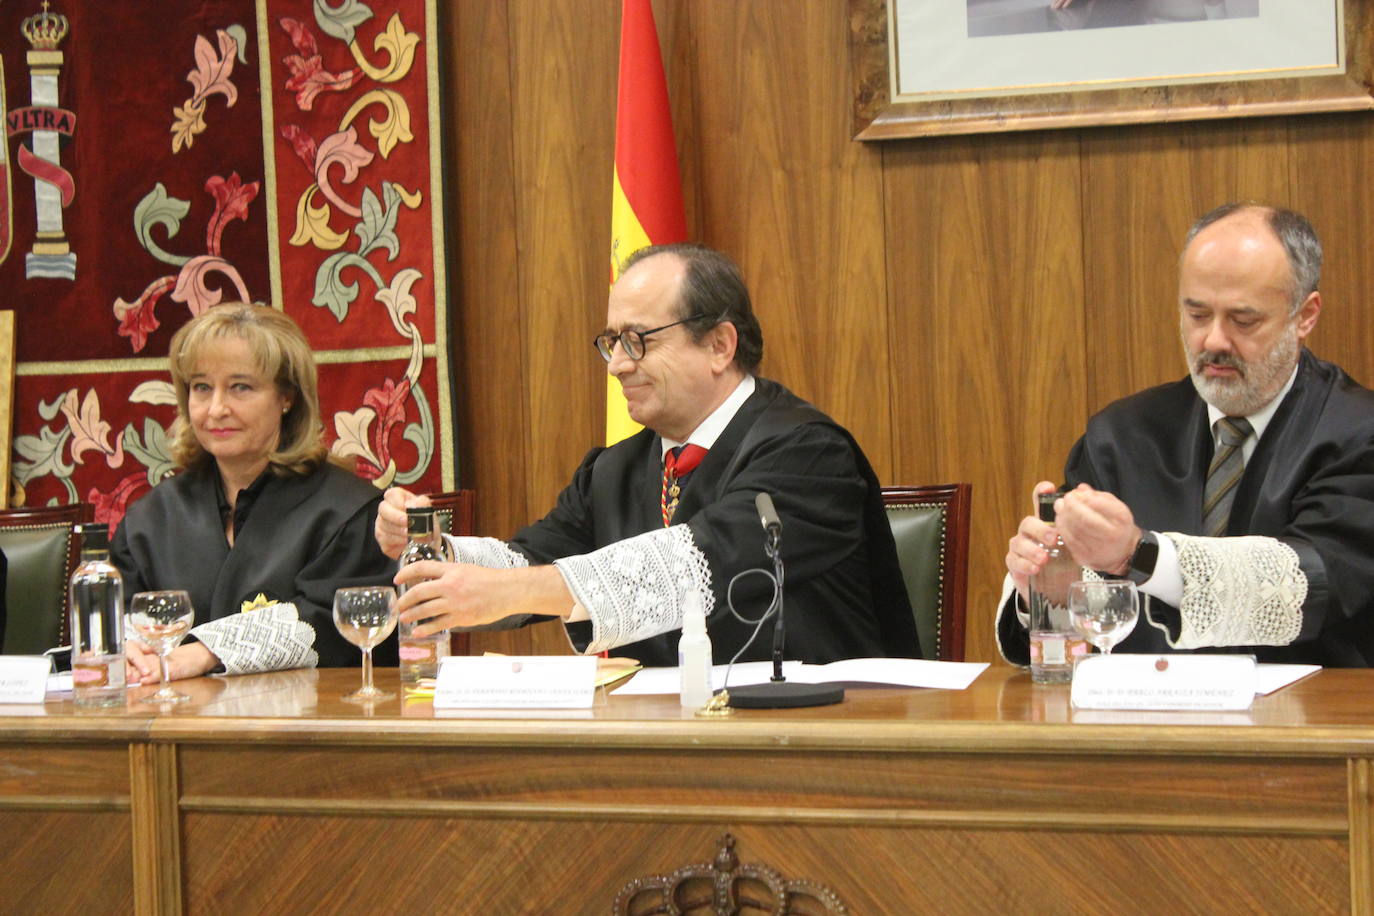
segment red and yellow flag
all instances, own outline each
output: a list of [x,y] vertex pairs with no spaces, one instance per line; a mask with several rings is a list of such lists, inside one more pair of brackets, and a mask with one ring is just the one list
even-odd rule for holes
[[[666,81],[651,0],[623,0],[622,13],[612,215],[610,280],[613,284],[620,274],[620,265],[635,251],[648,245],[684,241],[687,237],[680,178]],[[608,376],[607,403],[607,445],[634,434],[640,427],[629,418],[617,379]]]

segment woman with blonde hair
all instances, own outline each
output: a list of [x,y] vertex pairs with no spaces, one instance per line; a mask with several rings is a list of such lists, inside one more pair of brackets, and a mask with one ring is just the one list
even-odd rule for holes
[[[236,673],[357,663],[359,655],[335,630],[330,612],[336,587],[389,583],[394,567],[371,536],[381,491],[328,460],[322,434],[315,362],[301,328],[282,312],[264,306],[230,302],[210,308],[178,330],[170,344],[169,363],[178,409],[170,452],[182,472],[162,482],[130,508],[112,543],[112,560],[124,577],[126,598],[139,590],[186,589],[197,615],[192,640],[173,651],[170,671],[174,680],[219,671]],[[156,655],[132,639],[125,648],[131,682],[153,683],[160,678]],[[387,654],[394,665],[394,639]]]

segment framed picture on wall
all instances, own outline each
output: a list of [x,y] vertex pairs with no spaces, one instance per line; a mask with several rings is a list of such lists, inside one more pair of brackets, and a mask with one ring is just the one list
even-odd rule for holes
[[1370,87],[1371,4],[1349,0],[850,0],[851,60],[855,89],[855,137],[866,140],[906,137],[1374,108]]

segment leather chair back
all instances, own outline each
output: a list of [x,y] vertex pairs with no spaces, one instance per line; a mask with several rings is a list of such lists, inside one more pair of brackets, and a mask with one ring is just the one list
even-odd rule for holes
[[79,547],[73,534],[73,526],[93,519],[93,508],[90,504],[79,503],[65,506],[0,509],[0,547],[8,561],[5,587],[6,615],[3,644],[3,654],[40,654],[50,649],[68,644],[68,581],[79,560]]
[[441,532],[457,536],[472,535],[475,491],[469,489],[429,494]]
[[971,484],[960,483],[945,485],[883,488],[883,499],[896,544],[899,562],[915,617],[924,657],[934,660],[962,661],[964,657],[964,635]]

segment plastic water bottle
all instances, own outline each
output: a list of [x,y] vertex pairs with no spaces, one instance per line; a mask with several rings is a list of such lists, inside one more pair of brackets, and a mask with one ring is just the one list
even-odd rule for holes
[[694,589],[687,594],[684,608],[682,632],[679,642],[680,698],[682,707],[696,709],[703,707],[713,695],[712,684],[712,647],[707,633],[704,608],[700,595]]

